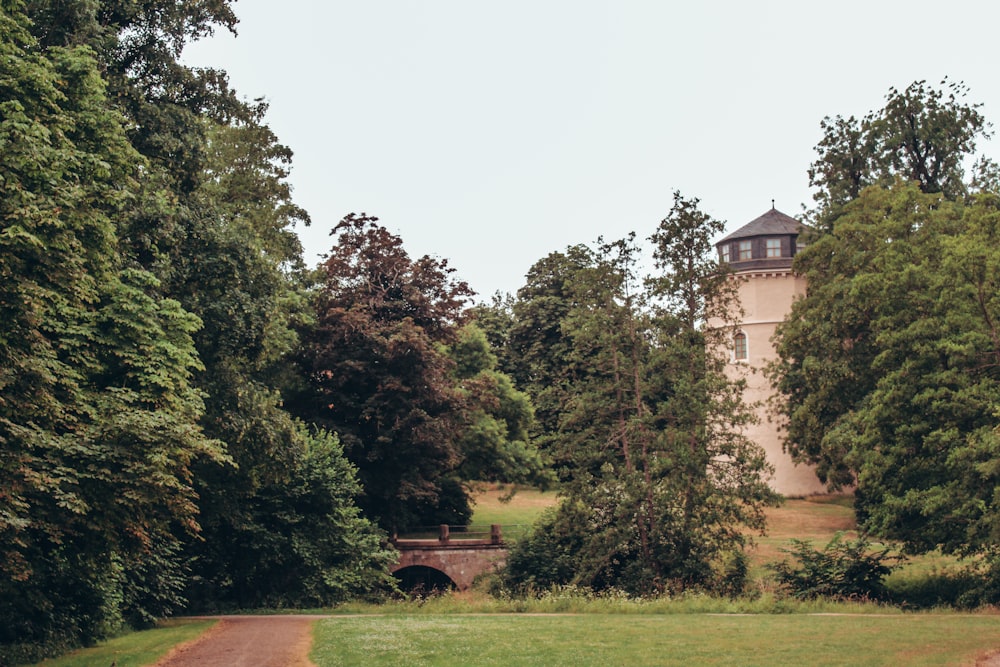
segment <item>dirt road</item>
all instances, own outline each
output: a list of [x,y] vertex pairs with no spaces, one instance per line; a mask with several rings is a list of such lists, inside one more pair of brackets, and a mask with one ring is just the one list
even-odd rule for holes
[[218,624],[193,641],[176,647],[153,667],[315,667],[308,657],[312,639],[310,626],[320,617],[299,615],[279,615],[275,616],[223,616]]

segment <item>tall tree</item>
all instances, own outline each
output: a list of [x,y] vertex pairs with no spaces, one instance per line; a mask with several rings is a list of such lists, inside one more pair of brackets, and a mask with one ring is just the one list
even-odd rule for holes
[[[297,513],[299,524],[322,525],[327,507],[351,508],[356,486],[350,466],[331,463],[330,473],[320,480],[314,473],[318,460],[335,461],[341,450],[317,444],[327,436],[301,429],[282,408],[278,386],[283,380],[280,361],[297,343],[292,323],[308,315],[301,275],[301,248],[291,226],[308,223],[308,215],[292,201],[287,178],[291,154],[263,123],[266,105],[238,100],[221,71],[189,69],[178,60],[185,44],[220,28],[232,30],[237,22],[227,0],[182,3],[160,0],[71,3],[58,0],[29,0],[22,28],[35,36],[31,49],[54,59],[60,54],[84,54],[97,65],[89,71],[102,76],[99,120],[117,123],[115,136],[85,115],[59,117],[79,124],[71,138],[78,145],[87,130],[96,136],[87,146],[96,157],[78,161],[68,150],[34,174],[40,184],[79,177],[78,195],[108,215],[114,248],[101,252],[121,275],[118,283],[98,277],[103,315],[91,317],[103,343],[101,381],[116,389],[102,398],[99,412],[88,413],[118,442],[149,443],[150,456],[159,455],[164,445],[156,437],[173,437],[175,454],[162,457],[185,482],[177,493],[197,494],[201,535],[195,539],[195,504],[163,505],[174,513],[170,532],[161,532],[149,548],[165,578],[151,569],[152,557],[132,568],[128,553],[116,557],[129,581],[152,583],[143,595],[163,598],[158,608],[142,602],[141,622],[182,602],[179,591],[184,584],[200,604],[208,594],[219,594],[221,605],[234,603],[233,581],[250,581],[249,572],[269,572],[295,596],[307,579],[333,581],[332,563],[318,556],[302,562],[265,561],[274,553],[333,553],[322,546],[337,538],[354,544],[355,564],[340,563],[345,572],[367,562],[376,581],[385,561],[359,547],[377,545],[379,533],[363,521],[344,521],[294,536],[283,526],[268,523],[259,511],[264,493],[270,503],[291,502],[304,480],[317,481],[311,497],[332,494]],[[143,398],[155,387],[167,382],[190,403]],[[115,348],[116,340],[162,356],[158,366]],[[277,548],[236,554],[236,544],[250,535]],[[48,109],[53,117],[83,90],[58,80],[66,96]],[[97,364],[79,352],[69,368],[88,377]],[[64,326],[59,344],[69,350],[85,329]],[[78,245],[89,253],[99,240],[93,233]],[[134,463],[123,476],[133,485],[141,470]],[[313,593],[337,597],[334,587],[311,587]],[[191,559],[195,577],[183,577],[181,565]],[[140,420],[129,413],[139,406],[151,413]],[[18,100],[29,92],[19,88],[7,99]],[[84,67],[65,69],[82,80]],[[60,125],[53,136],[61,139],[68,132]],[[139,376],[140,367],[154,379],[130,379]],[[80,300],[93,297],[74,287]],[[271,587],[268,601],[280,593]]]
[[960,554],[993,553],[997,510],[992,491],[996,484],[997,406],[999,401],[996,284],[1000,262],[995,241],[999,216],[997,197],[991,194],[953,203],[901,182],[888,189],[869,188],[845,208],[832,233],[804,251],[799,265],[809,280],[810,293],[793,307],[792,317],[780,328],[781,389],[790,419],[789,445],[801,459],[821,462],[830,483],[856,481],[859,515],[863,528],[903,542],[912,552],[939,548]]
[[[995,181],[996,164],[975,152],[978,142],[991,136],[990,125],[980,112],[981,105],[964,102],[969,90],[964,84],[944,80],[938,89],[922,81],[914,82],[902,91],[890,88],[883,109],[870,112],[860,120],[853,117],[826,117],[821,123],[824,135],[816,149],[819,158],[809,167],[810,184],[818,189],[814,196],[819,208],[812,214],[821,229],[826,230],[846,203],[859,196],[862,188],[871,185],[889,186],[896,177],[917,182],[921,190],[928,193],[940,193],[950,199],[962,196],[978,185]],[[973,159],[977,160],[972,175],[966,175],[967,164]]]
[[377,591],[383,581],[387,561],[374,526],[355,515],[356,472],[343,458],[343,450],[324,433],[305,430],[283,407],[280,391],[287,378],[286,359],[299,344],[293,325],[310,318],[302,277],[301,247],[292,227],[309,222],[308,214],[294,203],[287,178],[292,154],[263,122],[266,105],[256,104],[248,120],[234,120],[228,125],[207,122],[204,171],[198,178],[199,185],[177,207],[176,225],[186,231],[169,251],[168,289],[190,310],[199,314],[204,324],[194,337],[205,368],[197,380],[206,397],[205,432],[225,443],[231,464],[203,459],[195,469],[203,539],[189,542],[185,554],[191,560],[192,576],[186,593],[193,606],[202,608],[262,605],[330,604],[365,591],[364,581]]
[[[445,480],[450,480],[463,461],[458,444],[463,402],[453,379],[454,364],[440,346],[454,343],[467,298],[472,294],[466,284],[453,280],[446,262],[427,257],[411,259],[402,246],[402,240],[379,225],[374,217],[350,214],[332,230],[338,239],[321,270],[323,280],[315,296],[316,325],[304,333],[304,346],[298,358],[310,386],[289,404],[305,419],[339,434],[349,458],[358,468],[363,491],[362,508],[388,528],[399,528],[442,519],[460,520],[462,516],[438,517],[437,508],[442,505]],[[458,512],[467,513],[467,502]]]
[[744,435],[744,427],[755,419],[743,399],[744,379],[727,373],[728,345],[734,327],[742,317],[736,298],[736,283],[716,259],[712,242],[723,230],[723,223],[700,211],[698,199],[687,199],[675,191],[672,209],[651,237],[657,273],[649,280],[652,293],[659,301],[656,326],[659,348],[653,377],[666,383],[669,399],[658,403],[651,417],[660,434],[661,455],[656,460],[665,478],[658,509],[663,527],[659,541],[662,557],[683,582],[705,585],[719,576],[716,570],[726,558],[739,558],[747,539],[747,529],[762,532],[765,526],[764,508],[778,500],[765,481],[771,471],[763,450]]
[[508,376],[497,370],[497,357],[493,352],[484,332],[471,322],[462,327],[455,342],[449,349],[449,355],[455,363],[455,373],[459,389],[464,395],[466,407],[460,445],[463,460],[456,479],[459,483],[478,482],[498,482],[502,484],[528,483],[538,486],[545,486],[551,481],[540,455],[530,440],[530,428],[534,418],[532,404],[527,394],[517,390]]
[[0,389],[0,549],[3,553],[0,604],[0,643],[26,645],[91,640],[113,630],[125,620],[143,621],[176,605],[181,581],[179,561],[170,558],[181,536],[197,531],[190,463],[197,457],[221,458],[219,444],[205,437],[197,423],[204,409],[192,376],[200,368],[191,337],[199,321],[159,293],[159,282],[152,274],[122,263],[113,219],[125,211],[139,190],[145,164],[126,139],[124,119],[111,110],[93,53],[86,47],[41,47],[31,38],[21,2],[0,3],[0,135],[4,150],[0,151],[0,245]]
[[517,387],[527,392],[532,397],[536,417],[533,438],[541,451],[548,452],[556,443],[563,395],[576,381],[575,371],[569,362],[571,344],[562,324],[575,303],[573,292],[578,273],[593,264],[592,251],[584,245],[577,245],[560,252],[551,253],[534,264],[526,275],[526,284],[518,290],[517,298],[511,309],[512,318],[505,357],[510,360],[509,371]]
[[[711,238],[722,226],[698,210],[697,201],[677,196],[670,214],[652,237],[658,273],[642,284],[636,276],[639,252],[633,237],[597,246],[575,270],[558,330],[567,347],[564,364],[576,377],[560,394],[557,428],[550,451],[559,464],[566,501],[543,529],[548,535],[537,534],[512,558],[509,573],[513,582],[540,585],[574,582],[598,588],[620,587],[638,594],[697,587],[720,588],[726,560],[739,557],[748,529],[763,529],[763,507],[775,499],[764,479],[768,469],[763,452],[740,433],[752,415],[741,401],[741,384],[726,377],[719,342],[731,328],[708,328],[708,320],[730,314],[733,284],[712,258]],[[541,566],[536,557],[542,543],[558,554],[558,567]]]

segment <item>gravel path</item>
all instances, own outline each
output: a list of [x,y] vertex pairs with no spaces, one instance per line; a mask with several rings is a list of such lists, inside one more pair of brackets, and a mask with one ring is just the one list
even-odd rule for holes
[[275,615],[271,616],[222,616],[219,623],[191,642],[176,647],[157,663],[153,667],[316,667],[307,657],[312,643],[311,626],[320,617],[300,615]]

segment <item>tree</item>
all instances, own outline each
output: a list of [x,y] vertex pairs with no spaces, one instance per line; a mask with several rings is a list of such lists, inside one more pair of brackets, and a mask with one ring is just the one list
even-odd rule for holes
[[182,537],[198,531],[190,466],[195,457],[221,458],[219,444],[206,437],[197,425],[204,406],[191,378],[200,367],[191,336],[199,321],[160,293],[156,277],[122,261],[113,219],[125,211],[140,188],[144,162],[128,143],[122,118],[111,109],[92,51],[84,47],[42,49],[31,36],[20,2],[0,4],[0,135],[4,150],[0,151],[0,244],[0,396],[0,572],[0,645],[26,660],[53,645],[93,640],[117,629],[124,620],[143,621],[177,604],[181,563],[169,557]]
[[455,374],[466,404],[465,424],[460,444],[463,461],[458,471],[457,481],[499,482],[504,484],[525,483],[541,486],[547,485],[551,480],[540,455],[530,440],[530,428],[534,418],[532,404],[527,394],[517,390],[508,376],[497,370],[497,359],[484,333],[473,323],[468,323],[460,330],[456,341],[448,352],[455,364]]
[[[263,123],[266,105],[238,100],[221,72],[186,68],[178,61],[185,42],[236,23],[227,0],[186,3],[157,1],[72,3],[33,0],[3,4],[3,212],[2,307],[8,310],[0,335],[12,345],[1,353],[4,421],[2,478],[10,492],[0,533],[14,589],[3,591],[3,617],[10,636],[30,642],[90,640],[113,630],[123,621],[144,624],[183,605],[185,593],[203,601],[207,590],[221,591],[221,605],[235,599],[225,582],[251,580],[253,571],[275,575],[266,597],[338,600],[366,576],[377,583],[386,572],[379,532],[365,520],[346,520],[353,507],[354,473],[322,433],[305,431],[281,406],[282,359],[297,343],[292,323],[307,316],[300,247],[291,227],[309,218],[293,201],[286,179],[292,155]],[[302,532],[265,520],[262,497],[289,515],[297,497],[312,500],[294,516]],[[250,533],[278,548],[236,554],[234,537]],[[347,543],[355,560],[337,558],[331,544]],[[273,553],[298,554],[301,560],[266,561]],[[350,586],[333,585],[341,574],[356,581]]]
[[889,186],[896,177],[917,182],[921,190],[928,193],[940,193],[950,199],[961,197],[977,185],[995,181],[996,165],[984,157],[979,157],[971,179],[966,176],[967,162],[976,156],[977,142],[991,136],[990,125],[979,111],[981,104],[970,104],[963,101],[969,91],[964,84],[944,80],[940,90],[922,81],[913,82],[905,90],[889,89],[884,108],[869,113],[859,120],[854,117],[826,117],[821,123],[824,135],[816,149],[819,158],[809,168],[810,184],[818,189],[814,196],[819,208],[812,215],[825,231],[846,203],[858,197],[862,189],[871,185]]
[[527,273],[525,285],[518,290],[517,298],[511,309],[512,321],[508,335],[507,352],[501,356],[509,359],[509,372],[516,386],[530,394],[535,408],[535,423],[533,439],[542,452],[548,453],[556,444],[563,396],[573,385],[577,378],[568,358],[571,345],[562,327],[569,311],[574,305],[573,287],[578,272],[592,265],[593,260],[590,248],[582,245],[567,248],[565,252],[554,252],[534,264]]
[[292,155],[263,122],[266,104],[253,105],[249,118],[222,125],[206,121],[205,172],[197,176],[198,187],[181,199],[176,211],[176,225],[185,232],[169,251],[168,290],[203,321],[194,339],[206,369],[197,378],[205,397],[204,431],[225,444],[230,463],[202,459],[194,468],[203,539],[187,543],[184,555],[190,560],[192,574],[185,592],[193,607],[206,609],[260,605],[334,604],[347,595],[382,589],[388,563],[379,542],[381,534],[368,520],[355,516],[356,470],[344,460],[342,447],[329,444],[326,433],[304,429],[282,406],[281,390],[290,377],[284,366],[299,342],[293,325],[310,320],[299,241],[291,228],[310,221],[307,213],[294,203],[287,177]]
[[[652,237],[658,274],[641,284],[636,275],[639,253],[633,236],[576,253],[578,261],[566,289],[569,298],[559,303],[553,299],[549,311],[566,313],[558,323],[559,340],[565,345],[564,367],[574,380],[561,387],[556,431],[549,450],[559,465],[564,502],[545,527],[512,556],[508,576],[512,584],[544,585],[574,583],[599,588],[617,587],[639,594],[690,588],[721,589],[727,559],[739,559],[746,528],[763,529],[763,507],[775,498],[762,477],[769,471],[762,451],[740,434],[751,415],[741,401],[741,385],[726,377],[718,343],[725,331],[706,326],[708,318],[726,314],[733,285],[711,257],[711,236],[721,230],[720,224],[698,211],[697,200],[685,200],[677,193],[673,209]],[[558,566],[535,571],[540,548],[552,548],[559,556]]]
[[715,259],[711,240],[722,232],[723,224],[700,211],[698,199],[687,199],[675,191],[672,209],[652,236],[654,261],[659,273],[651,277],[651,293],[660,300],[656,326],[659,348],[653,377],[664,382],[668,400],[659,402],[651,417],[660,434],[663,455],[655,461],[665,469],[665,492],[660,505],[663,557],[684,582],[705,585],[719,575],[711,570],[732,557],[738,561],[749,530],[763,531],[765,525],[764,508],[778,500],[765,481],[771,470],[763,450],[744,435],[744,427],[755,418],[743,399],[744,380],[726,374],[728,341],[742,314],[736,303],[736,284]]
[[[903,542],[908,551],[921,552],[937,548],[964,555],[993,552],[997,511],[991,489],[996,485],[998,366],[995,290],[1000,257],[996,254],[997,197],[985,194],[951,203],[912,184],[899,182],[887,189],[869,188],[846,207],[829,235],[801,253],[798,265],[810,281],[809,295],[794,306],[791,318],[779,331],[780,388],[787,405],[790,449],[802,459],[822,462],[832,483],[856,482],[859,519],[864,529]],[[844,389],[839,401],[826,402]]]
[[[361,515],[354,499],[360,491],[353,466],[348,463],[336,438],[323,432],[310,433],[301,424],[289,445],[303,445],[283,480],[261,481],[256,489],[237,500],[213,487],[207,510],[206,539],[198,551],[195,573],[199,580],[188,588],[193,607],[208,610],[265,607],[311,607],[330,606],[360,597],[375,599],[395,588],[388,568],[397,555],[385,545],[385,536]],[[235,511],[224,520],[217,504]]]
[[[454,342],[464,317],[463,306],[471,292],[465,283],[453,281],[448,263],[427,257],[412,260],[402,247],[402,240],[377,224],[377,218],[349,214],[332,230],[338,239],[321,270],[322,282],[315,295],[316,325],[303,333],[304,346],[297,357],[308,386],[289,403],[304,419],[337,433],[350,460],[358,467],[363,493],[360,502],[365,511],[386,528],[399,528],[463,517],[438,515],[445,480],[451,480],[463,461],[459,445],[463,399],[453,379],[454,364],[441,348]],[[467,513],[467,501],[457,511]]]

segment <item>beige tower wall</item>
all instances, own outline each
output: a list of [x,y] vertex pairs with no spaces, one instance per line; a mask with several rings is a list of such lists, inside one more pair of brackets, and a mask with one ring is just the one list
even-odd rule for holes
[[765,450],[769,461],[775,470],[771,485],[778,492],[787,496],[801,496],[822,493],[826,490],[809,465],[796,465],[784,451],[778,418],[770,412],[767,403],[774,391],[763,372],[764,367],[777,356],[771,341],[777,325],[785,319],[795,297],[804,295],[806,286],[805,279],[794,275],[790,270],[747,271],[740,274],[739,296],[744,312],[740,329],[747,335],[748,358],[744,361],[732,360],[730,367],[734,375],[744,371],[748,386],[743,396],[748,403],[757,404],[758,423],[747,428],[747,435]]

